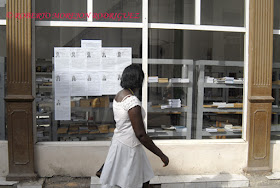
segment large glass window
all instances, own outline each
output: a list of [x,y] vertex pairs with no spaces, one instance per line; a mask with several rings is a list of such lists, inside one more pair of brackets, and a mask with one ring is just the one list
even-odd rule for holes
[[279,90],[280,92],[280,55],[279,57],[280,51],[280,36],[278,35],[274,35],[273,40],[273,65],[272,84],[273,82],[272,89],[272,95],[275,100],[272,105],[272,114],[271,133],[271,140],[279,140],[280,138],[280,123],[279,119],[280,113],[280,104],[279,99],[280,95]]
[[[44,141],[57,140],[61,141],[98,140],[107,140],[111,138],[115,127],[112,110],[113,95],[93,96],[84,97],[80,96],[71,97],[71,120],[67,121],[60,120],[56,121],[54,118],[54,95],[52,61],[54,54],[54,47],[81,47],[81,40],[89,39],[92,40],[102,40],[102,47],[131,47],[133,62],[141,63],[141,43],[142,41],[140,29],[85,28],[72,28],[50,27],[36,27],[36,85],[37,133],[38,141]],[[141,99],[141,95],[137,94],[140,99]]]
[[[39,21],[87,21],[87,1],[85,0],[36,0],[35,3],[35,10],[38,16],[38,13],[42,13],[42,15],[38,17],[36,15],[36,20]],[[46,13],[50,13],[48,15],[44,14]]]
[[166,23],[185,24],[193,24],[194,22],[194,13],[195,7],[194,9],[195,0],[153,0],[149,1],[149,22],[152,23]]
[[0,0],[0,19],[6,19],[6,0]]
[[[142,22],[142,0],[99,0],[95,1],[95,0],[93,2],[93,13],[95,13],[95,17],[94,15],[93,21],[114,22]],[[98,18],[96,14],[100,14]],[[105,16],[101,16],[103,13],[104,15]]]
[[5,109],[5,103],[4,99],[6,86],[5,83],[6,85],[6,26],[0,26],[0,140],[5,140],[6,138],[6,128]]
[[280,4],[280,0],[274,0],[274,19],[273,17],[274,25],[274,29],[280,29],[280,17],[279,10]]
[[148,73],[149,77],[148,102],[148,133],[156,139],[189,139],[194,138],[198,139],[205,138],[241,138],[242,126],[243,75],[244,37],[243,33],[217,32],[191,31],[150,29],[149,34],[149,68]]
[[[111,138],[114,127],[114,123],[111,105],[112,105],[113,95],[107,95],[102,97],[90,96],[85,97],[79,96],[71,98],[71,121],[56,121],[54,117],[54,106],[53,67],[54,47],[81,47],[81,39],[102,40],[102,47],[132,47],[132,63],[142,63],[142,50],[148,50],[148,60],[148,70],[144,70],[148,77],[147,88],[143,88],[143,96],[149,97],[141,99],[142,90],[137,94],[143,102],[147,102],[147,124],[148,134],[155,139],[200,139],[241,138],[242,131],[244,60],[244,33],[239,33],[235,30],[242,30],[244,26],[245,0],[201,0],[201,4],[193,0],[149,0],[147,7],[142,7],[142,0],[110,0],[98,1],[54,0],[48,1],[36,0],[36,13],[85,13],[91,10],[92,21],[96,23],[84,22],[74,23],[70,28],[68,22],[61,22],[60,27],[36,27],[36,86],[37,134],[39,141],[46,140],[106,140]],[[125,28],[102,28],[111,26],[101,22],[126,22],[119,25]],[[148,19],[148,32],[146,36],[145,24],[128,23],[133,22],[142,23],[143,19]],[[142,9],[148,10],[148,18],[143,18]],[[101,107],[94,106],[95,100],[103,101]],[[71,19],[71,21],[86,21],[91,19],[85,18]],[[59,17],[59,21],[69,21],[69,17]],[[87,28],[88,24],[94,24],[94,27]],[[51,18],[44,21],[54,21]],[[144,45],[148,39],[148,46]],[[218,27],[209,27],[214,24]],[[231,27],[219,27],[220,26],[233,26]],[[201,5],[200,10],[196,7]],[[142,39],[142,35],[147,37]]]
[[235,26],[244,27],[244,19],[245,21],[244,12],[244,8],[245,4],[244,0],[201,0],[201,24],[206,25],[212,25],[231,26]]

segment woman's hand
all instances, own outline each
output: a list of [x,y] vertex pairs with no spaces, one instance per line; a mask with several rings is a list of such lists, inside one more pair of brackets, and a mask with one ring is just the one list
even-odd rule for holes
[[161,157],[160,157],[163,163],[164,163],[163,167],[166,167],[169,163],[169,159],[166,155],[162,154],[164,155]]

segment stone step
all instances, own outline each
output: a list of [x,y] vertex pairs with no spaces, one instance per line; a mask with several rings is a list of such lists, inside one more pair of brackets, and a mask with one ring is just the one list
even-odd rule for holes
[[22,182],[17,185],[17,188],[42,188],[44,183],[44,180],[46,179],[42,178],[37,179],[39,180],[34,181]]
[[18,181],[6,181],[6,177],[0,177],[0,188],[13,188],[11,187],[15,188],[16,188],[16,187],[18,183]]
[[0,188],[42,188],[44,182],[44,178],[41,178],[37,180],[33,181],[20,182],[20,183],[17,181],[6,181],[6,178],[4,177],[0,177]]
[[[249,187],[249,181],[245,176],[237,174],[219,174],[215,175],[186,175],[164,176],[155,176],[150,182],[150,184],[154,185],[155,184],[161,185],[161,188],[220,188],[220,187],[224,188],[229,187],[233,188],[234,187]],[[99,183],[99,178],[95,177],[91,177],[91,188],[101,188],[100,181]]]

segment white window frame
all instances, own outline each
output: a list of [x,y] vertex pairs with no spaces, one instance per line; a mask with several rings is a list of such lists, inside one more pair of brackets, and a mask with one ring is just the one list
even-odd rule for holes
[[[148,110],[147,106],[148,98],[148,86],[147,82],[148,68],[148,29],[166,29],[185,30],[206,31],[229,32],[235,32],[244,33],[244,74],[243,95],[243,114],[247,113],[248,109],[247,105],[248,89],[248,72],[249,32],[249,0],[244,0],[245,8],[244,7],[245,15],[245,20],[244,27],[225,26],[207,25],[201,25],[201,0],[195,0],[195,13],[194,24],[181,24],[159,23],[148,23],[148,0],[142,0],[142,22],[93,22],[92,17],[87,19],[86,21],[35,21],[35,27],[83,27],[106,28],[129,28],[142,29],[142,68],[144,72],[145,76],[142,92],[142,97],[143,107],[146,113],[145,120],[144,118],[146,129],[147,127],[147,122]],[[242,139],[247,141],[246,134],[247,120],[247,116],[243,115],[243,124]],[[87,12],[92,14],[93,10],[93,0],[87,0]],[[280,34],[280,30],[274,30],[274,34]],[[4,23],[4,21],[0,20],[0,24],[6,24],[6,19]],[[227,140],[234,140],[232,139],[223,139],[223,143]]]

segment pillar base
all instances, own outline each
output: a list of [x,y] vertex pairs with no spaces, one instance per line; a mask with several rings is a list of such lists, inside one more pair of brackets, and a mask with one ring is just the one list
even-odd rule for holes
[[6,178],[7,181],[14,181],[29,180],[34,180],[38,178],[37,174],[33,173],[25,173],[27,174],[21,173],[22,174],[14,173],[9,173]]
[[272,172],[272,168],[270,167],[247,167],[243,169],[244,172],[249,174],[252,173],[268,173]]

